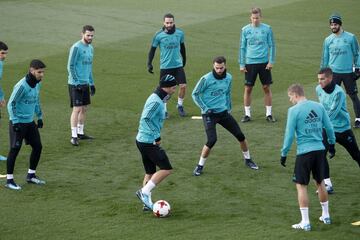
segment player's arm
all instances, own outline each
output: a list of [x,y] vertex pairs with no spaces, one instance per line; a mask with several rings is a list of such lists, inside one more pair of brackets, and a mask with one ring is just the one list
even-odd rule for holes
[[330,119],[325,110],[324,108],[323,110],[323,122],[327,137],[328,137],[328,143],[332,145],[334,145],[336,140],[334,131],[333,126],[331,123]]
[[185,67],[186,63],[186,50],[184,42],[180,44],[180,52],[182,57],[183,63],[183,67]]
[[152,62],[156,51],[156,47],[151,46],[148,54],[147,68],[149,73],[154,73],[153,71],[153,67]]
[[75,46],[76,47],[71,48],[70,50],[68,62],[68,67],[69,73],[74,81],[77,82],[79,78],[78,77],[76,70],[76,62],[79,56],[79,48]]
[[269,54],[269,63],[268,65],[272,67],[272,66],[275,62],[275,57],[276,53],[275,42],[272,29],[270,26],[268,37]]
[[341,92],[339,92],[334,96],[333,101],[328,111],[328,114],[330,121],[336,118],[336,117],[339,113],[341,109],[342,105],[342,104],[345,100],[345,94]]
[[15,86],[13,91],[10,97],[8,105],[8,111],[11,121],[12,119],[12,124],[15,124],[19,122],[17,115],[17,111],[16,106],[17,108],[17,103],[20,101],[23,96],[25,92],[25,88],[21,85],[17,85],[19,86]]
[[352,46],[351,44],[354,60],[354,64],[355,68],[360,68],[360,59],[359,55],[360,53],[359,48],[359,44],[355,36],[353,36],[353,41]]
[[321,61],[320,65],[320,69],[327,67],[329,62],[329,48],[328,48],[326,39],[325,39],[323,44],[322,53]]
[[245,66],[246,52],[247,42],[245,34],[245,30],[243,28],[242,31],[240,35],[240,40],[239,53],[238,60],[240,67],[240,71],[245,72],[246,72]]
[[160,106],[160,103],[155,101],[150,103],[149,103],[144,111],[143,116],[145,122],[148,127],[149,130],[151,130],[155,139],[159,138],[160,136],[156,129],[157,129],[153,122],[150,120],[152,119],[154,115],[156,115],[159,110]]
[[292,112],[290,108],[288,111],[286,128],[285,130],[283,146],[281,150],[281,155],[282,157],[286,157],[291,147],[293,140],[295,132],[295,127],[296,121],[295,116]]
[[226,102],[227,110],[230,114],[232,108],[231,99],[231,92],[232,84],[232,80],[231,78],[229,84],[226,94]]
[[[40,101],[40,96],[38,95],[36,99],[35,108],[35,113],[38,119],[42,119],[42,113]],[[41,85],[37,86],[38,90],[39,91],[40,91]]]
[[192,97],[194,102],[202,111],[203,112],[207,112],[209,109],[205,103],[202,98],[202,93],[203,95],[204,90],[206,87],[206,79],[203,77],[202,77],[197,84],[194,89],[192,93]]

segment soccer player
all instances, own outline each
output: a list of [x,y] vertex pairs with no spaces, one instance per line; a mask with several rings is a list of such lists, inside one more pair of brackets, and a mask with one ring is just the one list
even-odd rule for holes
[[[7,159],[7,182],[5,186],[6,187],[13,190],[19,190],[22,188],[15,183],[13,175],[16,158],[21,148],[23,139],[25,139],[26,144],[30,145],[32,149],[30,157],[30,162],[28,172],[26,179],[26,182],[40,185],[45,183],[45,181],[38,178],[35,174],[41,156],[42,146],[39,130],[38,129],[43,127],[42,113],[40,105],[39,96],[41,84],[40,83],[43,79],[46,65],[41,60],[33,59],[30,64],[30,68],[28,74],[15,85],[7,105],[10,121],[9,125],[10,145],[10,150]],[[37,115],[37,125],[34,120],[34,115]]]
[[[318,80],[319,84],[316,88],[316,92],[320,102],[324,107],[329,117],[334,129],[336,141],[344,147],[355,161],[357,162],[360,168],[360,153],[355,136],[351,129],[350,122],[350,116],[347,110],[346,103],[346,96],[342,88],[336,84],[333,80],[333,71],[329,68],[323,68],[318,73]],[[334,192],[332,184],[329,175],[329,166],[330,165],[326,164],[325,185],[329,194]],[[326,140],[326,134],[324,138],[324,143],[325,147],[328,147],[328,143]]]
[[260,22],[262,16],[260,8],[255,7],[251,9],[251,15],[250,17],[251,23],[242,28],[239,55],[240,72],[245,73],[244,104],[245,114],[241,121],[245,123],[251,121],[251,94],[258,74],[260,79],[264,93],[264,102],[266,110],[266,120],[269,122],[274,122],[276,121],[272,114],[272,94],[270,86],[273,82],[271,72],[275,59],[275,44],[272,29],[269,25]]
[[290,102],[294,104],[288,111],[286,128],[280,162],[285,168],[287,155],[293,141],[294,135],[296,135],[297,149],[293,180],[296,184],[298,196],[298,201],[302,218],[300,223],[291,226],[295,229],[302,229],[309,232],[311,228],[308,209],[309,203],[307,189],[310,179],[310,171],[315,181],[318,191],[318,195],[322,209],[322,214],[319,220],[326,224],[331,224],[329,212],[328,195],[324,183],[325,167],[326,161],[325,152],[325,148],[323,144],[322,129],[325,128],[328,137],[329,147],[329,153],[335,155],[335,138],[334,131],[329,118],[324,108],[321,104],[306,99],[302,85],[294,84],[288,88],[288,95]]
[[[4,61],[8,53],[8,47],[4,42],[0,41],[0,119],[1,117],[1,107],[3,107],[7,104],[6,103],[4,96],[4,93],[1,87],[1,82],[3,71],[3,67]],[[0,155],[0,161],[5,161],[8,159],[4,156]]]
[[94,28],[89,25],[84,25],[81,34],[82,38],[71,47],[67,65],[68,75],[68,80],[70,100],[70,104],[72,111],[70,120],[71,126],[71,144],[74,146],[79,146],[79,139],[83,140],[92,139],[94,137],[84,134],[84,129],[87,107],[90,103],[90,95],[94,97],[96,89],[94,83],[92,69],[94,50],[91,44],[94,37]]
[[[138,132],[136,139],[136,144],[141,154],[145,171],[145,175],[143,181],[143,187],[136,192],[137,197],[144,203],[144,210],[148,210],[152,209],[153,205],[151,198],[151,191],[168,176],[171,175],[172,167],[168,158],[164,150],[160,147],[161,141],[161,131],[165,117],[165,110],[164,106],[166,101],[176,90],[177,83],[174,76],[167,74],[162,77],[156,90],[150,95],[146,101],[141,115]],[[160,167],[158,171],[156,171],[156,167]]]
[[233,135],[239,141],[241,150],[242,150],[245,164],[252,169],[257,170],[258,166],[251,160],[247,142],[238,124],[231,114],[231,95],[232,75],[226,72],[226,60],[224,56],[214,57],[213,64],[213,70],[200,78],[192,93],[192,97],[196,105],[200,108],[207,138],[207,142],[203,147],[199,161],[193,172],[193,176],[200,176],[203,171],[204,165],[209,155],[212,148],[215,144],[217,140],[216,126],[218,123]]
[[[161,48],[160,49],[160,79],[165,75],[169,74],[175,77],[176,81],[179,86],[177,106],[178,112],[181,117],[187,116],[183,105],[186,89],[186,78],[185,74],[184,69],[186,62],[186,52],[184,40],[184,32],[180,29],[175,26],[174,16],[170,13],[164,15],[163,20],[164,20],[162,29],[154,35],[148,56],[147,66],[148,72],[153,74],[153,68],[152,61],[154,57],[157,47]],[[165,102],[165,107],[166,117],[168,118],[167,106]]]
[[[358,92],[355,75],[359,75],[360,62],[359,53],[359,44],[354,34],[344,31],[342,27],[342,17],[338,14],[332,14],[329,19],[332,34],[327,37],[324,41],[320,68],[330,67],[333,72],[333,81],[340,86],[343,81],[346,92],[352,101],[354,111],[356,116],[354,126],[356,128],[360,128],[360,102],[357,94]],[[355,72],[353,72],[353,66],[355,66]]]

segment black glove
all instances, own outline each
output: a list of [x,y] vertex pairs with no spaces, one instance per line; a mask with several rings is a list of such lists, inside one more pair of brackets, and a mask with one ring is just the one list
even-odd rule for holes
[[286,167],[286,158],[288,157],[284,156],[281,156],[280,163],[283,167]]
[[21,130],[21,124],[20,123],[16,123],[12,125],[13,131],[16,132],[20,132]]
[[39,128],[43,128],[43,120],[42,119],[38,119],[37,124],[38,129]]
[[335,145],[334,144],[330,144],[328,149],[329,157],[330,159],[334,157],[336,152],[335,147]]
[[358,80],[360,77],[360,68],[355,68],[355,71],[353,73],[353,78],[354,80]]
[[94,85],[91,85],[90,88],[90,95],[93,96],[95,95],[96,89]]
[[148,72],[152,74],[154,73],[153,70],[153,65],[149,63],[147,66]]

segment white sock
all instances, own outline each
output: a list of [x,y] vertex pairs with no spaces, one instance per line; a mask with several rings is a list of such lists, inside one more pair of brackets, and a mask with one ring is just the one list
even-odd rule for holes
[[35,174],[36,172],[36,170],[28,169],[28,173],[31,174]]
[[329,216],[329,201],[325,201],[327,202],[320,202],[322,209],[322,217],[324,218],[328,218]]
[[164,109],[166,113],[167,111],[167,103],[164,103]]
[[309,218],[309,214],[308,207],[304,208],[300,208],[300,212],[301,212],[302,219],[301,223],[304,225],[308,224],[310,223]]
[[204,166],[205,162],[207,159],[208,158],[203,158],[201,155],[200,158],[198,165],[203,166]]
[[324,179],[325,186],[326,185],[331,186],[332,188],[332,183],[330,179],[331,178],[326,178],[328,179]]
[[360,121],[360,118],[355,118],[355,121]]
[[266,116],[272,115],[272,106],[266,106]]
[[251,159],[249,150],[245,151],[247,152],[243,152],[243,155],[245,159]]
[[151,192],[156,185],[155,184],[152,180],[149,180],[146,184],[142,189],[142,193],[147,194],[147,195],[151,194]]
[[14,178],[13,174],[7,174],[7,178],[8,180],[13,179],[14,179]]
[[251,117],[251,113],[250,106],[246,106],[244,107],[245,109],[245,115]]
[[182,106],[183,104],[184,99],[182,98],[178,98],[178,104],[177,102],[178,106]]
[[77,127],[71,127],[72,136],[73,138],[77,138]]
[[78,134],[84,134],[84,124],[78,124],[77,127]]

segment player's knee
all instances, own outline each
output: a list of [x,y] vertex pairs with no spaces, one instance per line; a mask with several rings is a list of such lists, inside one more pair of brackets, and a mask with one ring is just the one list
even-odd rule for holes
[[215,144],[217,142],[217,138],[211,138],[213,139],[208,139],[207,143],[205,144],[207,147],[211,149]]
[[245,141],[245,137],[243,133],[241,131],[239,134],[238,132],[235,136],[239,142],[241,142]]
[[188,85],[184,84],[179,84],[179,88],[182,89],[186,89],[186,86]]

